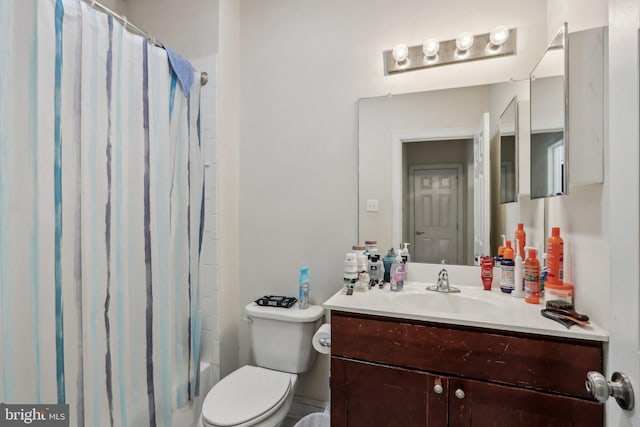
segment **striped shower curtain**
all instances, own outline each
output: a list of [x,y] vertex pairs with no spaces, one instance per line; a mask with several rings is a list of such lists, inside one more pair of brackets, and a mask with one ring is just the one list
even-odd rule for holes
[[0,403],[67,403],[72,426],[171,426],[172,412],[198,394],[200,341],[199,272],[202,235],[204,175],[199,133],[199,77],[186,89],[169,65],[167,52],[126,31],[118,22],[78,0],[0,0]]

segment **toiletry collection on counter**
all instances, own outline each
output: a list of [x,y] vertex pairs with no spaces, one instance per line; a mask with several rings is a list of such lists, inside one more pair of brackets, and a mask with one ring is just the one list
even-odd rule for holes
[[376,286],[382,289],[388,282],[390,291],[402,291],[406,275],[406,265],[410,260],[409,243],[403,243],[398,251],[392,247],[384,257],[379,254],[376,241],[365,241],[365,246],[354,245],[351,252],[345,253],[344,266],[344,285],[347,294],[351,295],[354,291],[366,291]]
[[[547,241],[546,253],[542,254],[542,265],[538,257],[538,250],[534,247],[526,247],[526,234],[523,224],[518,224],[513,240],[506,240],[502,235],[503,241],[495,257],[481,256],[478,260],[483,288],[490,291],[495,283],[503,293],[519,298],[530,304],[539,304],[544,300],[545,308],[541,310],[541,315],[562,324],[568,328],[575,325],[589,325],[589,317],[574,311],[574,286],[564,281],[564,246],[559,227],[552,227],[551,235]],[[364,292],[374,288],[384,289],[388,283],[391,292],[402,291],[407,272],[407,264],[410,260],[409,243],[403,243],[398,251],[392,247],[384,257],[378,251],[376,241],[365,241],[365,246],[354,245],[351,251],[345,254],[344,265],[344,293],[351,296],[355,292]]]

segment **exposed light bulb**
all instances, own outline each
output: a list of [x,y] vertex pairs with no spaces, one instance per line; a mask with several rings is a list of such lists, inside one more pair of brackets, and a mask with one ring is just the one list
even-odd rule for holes
[[440,44],[438,40],[434,38],[430,38],[426,40],[425,40],[422,47],[423,52],[426,58],[432,58],[434,57],[438,54],[439,50]]
[[461,52],[465,52],[469,50],[472,46],[474,41],[474,35],[470,32],[462,32],[457,36],[456,41],[456,45],[457,49]]
[[400,64],[405,62],[408,58],[409,54],[409,50],[406,44],[398,44],[393,48],[392,52],[392,56],[396,63]]
[[491,30],[490,35],[490,41],[493,46],[499,47],[507,41],[509,37],[509,29],[505,26],[497,26]]

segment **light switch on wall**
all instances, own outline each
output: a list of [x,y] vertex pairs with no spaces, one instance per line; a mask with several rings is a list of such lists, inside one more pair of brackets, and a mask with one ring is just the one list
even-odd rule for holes
[[379,200],[367,200],[366,203],[366,211],[369,212],[376,212],[379,210],[378,201]]

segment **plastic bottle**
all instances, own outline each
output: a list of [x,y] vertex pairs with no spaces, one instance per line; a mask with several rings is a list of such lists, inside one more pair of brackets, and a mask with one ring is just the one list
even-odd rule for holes
[[563,279],[563,240],[560,236],[560,227],[552,227],[552,234],[547,241],[547,265],[548,269],[547,274],[547,283],[554,285],[562,285]]
[[503,260],[501,264],[501,279],[500,288],[502,292],[507,293],[511,293],[514,288],[514,271],[513,250],[511,246],[511,240],[506,240],[506,246],[504,250]]
[[370,288],[382,282],[384,271],[382,264],[379,259],[379,255],[374,253],[369,260],[368,265],[368,272],[370,279]]
[[343,284],[345,287],[352,288],[356,282],[358,278],[358,274],[357,257],[356,253],[350,252],[345,253],[344,265],[343,280]]
[[521,257],[525,257],[526,255],[525,251],[526,241],[526,233],[524,229],[523,223],[518,223],[517,225],[517,229],[515,232],[515,240],[519,241],[518,247],[519,253]]
[[394,261],[395,261],[396,255],[394,248],[390,248],[388,252],[383,258],[383,262],[385,271],[384,276],[384,281],[385,283],[389,283],[391,279],[390,276],[391,271],[391,267]]
[[524,278],[525,282],[525,300],[527,303],[538,304],[540,299],[540,264],[537,258],[537,250],[534,248],[528,248],[528,254],[525,263],[525,274]]
[[409,243],[402,243],[400,253],[404,263],[405,263],[406,266],[406,263],[410,262],[410,255],[408,247],[411,244]]
[[385,283],[384,278],[386,274],[386,269],[383,261],[379,253],[376,257],[376,261],[379,273],[379,276],[378,285],[381,290],[383,288]]
[[493,275],[494,263],[493,259],[489,256],[480,256],[481,274],[481,278],[483,285],[483,290],[492,290]]
[[545,287],[547,280],[548,273],[547,258],[547,253],[543,253],[543,260],[540,272],[540,297],[544,297],[545,293]]
[[391,267],[390,278],[390,291],[402,291],[405,279],[406,273],[406,267],[404,262],[400,253],[399,252]]
[[365,248],[366,246],[365,252],[367,255],[372,256],[378,254],[377,243],[377,241],[373,240],[368,240],[366,241],[365,242]]
[[367,255],[367,250],[366,246],[357,245],[353,245],[352,247],[352,251],[351,252],[355,253],[358,255],[362,254],[366,259]]
[[309,290],[310,286],[308,273],[309,267],[305,266],[300,269],[299,284],[299,290],[298,305],[299,309],[307,309],[309,305]]
[[524,297],[524,287],[523,270],[524,266],[522,257],[520,253],[520,243],[517,238],[515,241],[514,274],[514,288],[510,295],[515,297],[522,298]]

